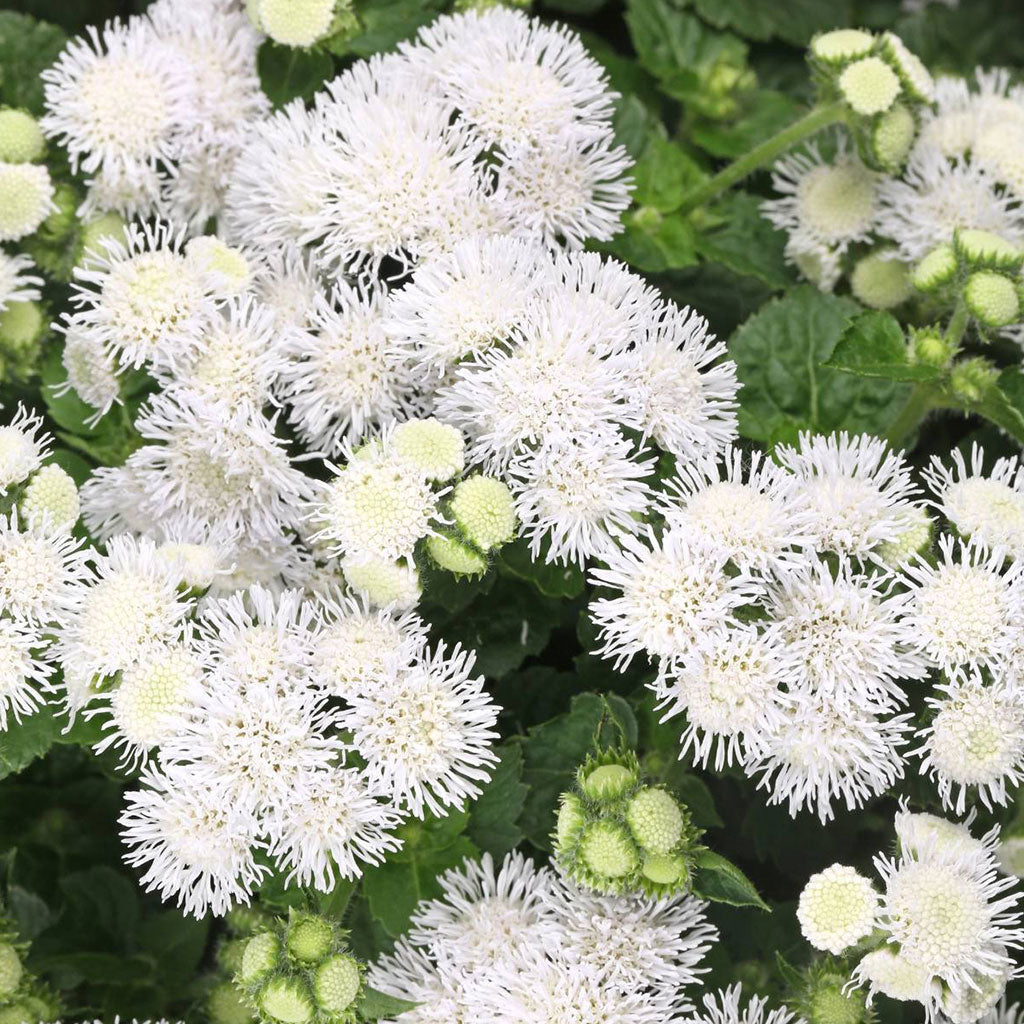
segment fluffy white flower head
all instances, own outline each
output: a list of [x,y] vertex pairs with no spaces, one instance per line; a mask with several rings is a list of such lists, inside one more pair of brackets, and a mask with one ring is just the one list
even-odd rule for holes
[[879,905],[879,897],[870,880],[850,866],[834,864],[812,876],[802,891],[798,904],[797,915],[804,936],[815,948],[838,954],[869,934],[873,929]]

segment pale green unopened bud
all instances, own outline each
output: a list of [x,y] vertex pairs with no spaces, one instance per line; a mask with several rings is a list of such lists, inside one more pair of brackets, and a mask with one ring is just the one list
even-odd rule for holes
[[934,98],[934,83],[930,73],[917,55],[910,51],[898,36],[891,32],[885,32],[882,38],[882,55],[896,72],[904,91],[910,99],[919,103],[931,103]]
[[248,942],[243,953],[241,965],[238,975],[240,981],[247,984],[257,981],[272,971],[277,965],[281,949],[279,940],[273,932],[265,932],[254,936]]
[[331,950],[334,934],[331,924],[324,918],[314,915],[295,915],[289,923],[285,938],[285,946],[290,956],[300,963],[307,965],[316,964],[326,956]]
[[25,111],[12,108],[2,108],[0,112],[0,160],[13,164],[37,161],[43,157],[45,150],[45,139],[36,119]]
[[19,354],[28,350],[40,339],[47,329],[42,307],[35,301],[11,301],[0,313],[0,345],[12,353]]
[[616,822],[608,820],[598,820],[585,829],[580,842],[579,854],[587,868],[600,879],[614,880],[623,878],[636,870],[639,865],[639,859],[635,845],[626,829]]
[[638,779],[636,772],[619,764],[604,764],[593,769],[581,780],[581,788],[590,799],[598,801],[613,801],[618,799],[637,783]]
[[37,1024],[40,1019],[37,1010],[25,1000],[20,1000],[0,1009],[0,1024]]
[[850,990],[847,984],[849,980],[848,976],[829,972],[809,980],[806,992],[799,1001],[802,1016],[811,1024],[861,1024],[868,1019],[869,1014],[863,993],[856,989]]
[[955,252],[951,244],[943,244],[930,251],[918,264],[911,274],[911,283],[919,290],[925,292],[933,292],[952,282],[956,275],[958,266]]
[[679,887],[681,883],[685,885],[688,881],[689,875],[689,869],[684,858],[680,856],[668,856],[657,854],[646,854],[643,859],[641,874],[649,881],[659,886],[666,886]]
[[8,998],[16,991],[23,975],[23,968],[20,957],[16,949],[10,943],[0,943],[0,999]]
[[870,137],[871,153],[878,166],[891,173],[897,173],[904,165],[915,140],[917,132],[917,122],[911,111],[904,104],[896,103],[891,109],[880,115],[872,127]]
[[105,212],[85,222],[82,226],[79,245],[82,252],[86,253],[92,250],[102,255],[105,251],[103,240],[110,240],[122,243],[126,240],[126,222],[117,213]]
[[893,250],[885,250],[868,255],[857,262],[851,275],[850,281],[853,294],[862,304],[875,309],[889,309],[899,305],[910,297],[913,291],[906,266],[896,258]]
[[683,835],[684,827],[683,813],[675,799],[665,791],[655,788],[645,788],[634,795],[630,800],[626,810],[626,820],[636,841],[645,851],[656,854],[667,855],[679,842]]
[[231,982],[224,982],[211,989],[206,1001],[206,1008],[209,1024],[251,1024],[255,1019],[254,1012],[239,990]]
[[989,269],[1002,271],[1011,274],[1016,273],[1024,263],[1024,250],[995,233],[978,229],[959,229],[954,232],[954,249],[962,262],[971,270]]
[[223,296],[231,296],[239,294],[247,288],[252,278],[252,269],[243,253],[225,243],[219,237],[212,235],[195,237],[187,243],[185,250],[187,258],[197,269],[213,278]]
[[440,483],[449,481],[464,468],[464,440],[460,430],[434,419],[424,419],[405,422],[396,427],[392,436],[392,443],[396,451],[423,472],[430,480]]
[[454,538],[442,535],[431,535],[426,542],[426,549],[434,563],[440,568],[457,575],[479,575],[487,571],[488,564],[486,558],[469,546]]
[[283,1024],[308,1024],[316,1014],[312,995],[306,982],[298,977],[279,976],[271,979],[260,993],[257,1000],[259,1009],[263,1015]]
[[1021,309],[1018,288],[1015,280],[995,271],[979,271],[972,274],[965,284],[963,297],[969,311],[983,326],[991,328],[1002,328],[1020,320]]
[[858,60],[846,67],[837,79],[840,92],[853,111],[864,116],[874,116],[890,109],[900,94],[901,86],[899,76],[879,57],[870,56]]
[[225,940],[218,946],[215,956],[218,967],[227,974],[234,975],[240,970],[245,949],[249,939],[242,937]]
[[908,343],[908,358],[910,362],[931,366],[940,367],[946,366],[954,354],[952,345],[938,330],[927,328],[919,331],[912,331],[911,337]]
[[450,506],[451,513],[463,536],[483,552],[511,541],[515,535],[516,519],[512,495],[507,486],[497,479],[480,475],[474,475],[463,480],[455,487]]
[[556,839],[559,845],[564,845],[570,841],[585,823],[585,815],[582,803],[574,793],[566,793],[562,795],[556,823]]
[[349,585],[376,606],[381,607],[392,605],[401,610],[409,608],[416,604],[422,592],[418,573],[415,567],[404,562],[391,562],[375,558],[365,562],[353,562],[347,559],[342,562],[342,571]]
[[983,400],[997,384],[999,374],[995,367],[986,359],[978,357],[976,358],[963,360],[954,366],[950,375],[950,388],[954,396],[966,404],[973,405]]
[[77,486],[68,473],[55,463],[43,467],[32,476],[21,499],[20,510],[26,522],[30,524],[42,523],[46,518],[53,527],[71,530],[79,516],[80,504]]
[[316,1003],[319,1009],[328,1013],[340,1013],[350,1008],[358,996],[361,985],[361,972],[359,963],[352,957],[342,954],[337,954],[325,961],[317,970],[314,977],[313,988]]
[[867,55],[875,45],[875,37],[868,31],[856,29],[841,29],[823,33],[814,37],[809,45],[812,56],[825,63],[836,65]]
[[882,543],[877,550],[878,557],[887,565],[897,565],[928,548],[931,543],[934,522],[925,510],[914,505],[901,513],[898,531],[892,539]]
[[277,43],[288,46],[305,48],[309,47],[329,33],[335,18],[335,0],[253,0],[250,10],[255,16],[253,20],[257,27]]

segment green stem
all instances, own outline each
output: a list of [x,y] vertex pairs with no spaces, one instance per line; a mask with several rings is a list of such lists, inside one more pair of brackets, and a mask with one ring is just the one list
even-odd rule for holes
[[907,438],[911,436],[928,412],[937,406],[938,392],[933,382],[921,382],[914,385],[905,405],[889,429],[887,438],[891,447],[898,448],[903,446]]
[[945,332],[946,339],[951,343],[950,360],[954,357],[959,350],[961,341],[965,332],[969,316],[967,308],[963,298],[959,298]]
[[685,213],[705,204],[758,169],[767,164],[799,142],[831,125],[846,120],[847,108],[844,102],[838,101],[814,107],[803,117],[760,144],[728,165],[689,195],[680,210]]

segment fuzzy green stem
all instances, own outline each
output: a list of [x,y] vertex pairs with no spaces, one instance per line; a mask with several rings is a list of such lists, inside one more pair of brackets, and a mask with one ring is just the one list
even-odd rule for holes
[[958,300],[945,332],[946,339],[951,343],[950,360],[957,354],[968,322],[969,314],[965,303],[962,297]]
[[844,121],[848,115],[845,102],[838,101],[812,108],[806,115],[763,142],[728,165],[689,195],[681,208],[683,212],[689,212],[708,202],[755,171],[771,162],[777,157],[804,139],[810,137],[830,125]]
[[933,382],[922,382],[914,385],[903,408],[888,430],[887,438],[891,447],[896,448],[904,446],[905,442],[913,433],[927,414],[939,405],[939,391]]

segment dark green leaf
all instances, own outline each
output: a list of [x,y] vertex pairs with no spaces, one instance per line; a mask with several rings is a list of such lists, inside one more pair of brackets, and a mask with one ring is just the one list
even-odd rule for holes
[[792,441],[802,429],[824,432],[839,430],[883,434],[906,402],[907,385],[858,377],[821,365],[830,359],[848,320],[861,310],[853,300],[824,293],[803,284],[763,307],[735,331],[728,348],[737,365],[737,376],[741,382],[739,430],[746,437],[765,442]]
[[984,417],[1011,435],[1019,442],[1024,443],[1024,407],[1014,402],[1014,398],[1019,402],[1022,389],[1020,383],[1021,373],[1011,367],[1000,374],[998,386],[992,388],[980,402],[973,403],[966,409]]
[[505,743],[498,751],[500,760],[489,782],[471,806],[468,834],[480,850],[499,858],[512,849],[523,839],[523,833],[517,824],[528,790],[522,782],[523,758],[521,747],[514,743]]
[[695,123],[689,133],[692,141],[712,155],[728,159],[736,158],[790,124],[806,109],[801,104],[785,94],[764,89],[743,100],[737,115],[725,123],[703,120]]
[[879,311],[870,311],[855,316],[844,330],[826,366],[866,377],[877,377],[900,381],[926,381],[939,379],[944,373],[940,368],[909,362],[906,340],[900,323],[890,314]]
[[702,19],[719,28],[729,28],[748,38],[762,40],[777,37],[798,46],[804,46],[816,32],[846,26],[851,20],[849,0],[828,0],[827,4],[818,0],[792,0],[785,4],[766,3],[762,0],[692,0]]
[[647,273],[661,273],[669,270],[685,268],[697,264],[697,240],[695,231],[688,218],[678,213],[663,216],[649,206],[627,213],[624,219],[624,230],[609,242],[594,247],[622,260]]
[[710,216],[718,220],[718,224],[696,237],[696,246],[701,258],[718,263],[739,274],[751,276],[776,289],[783,288],[792,283],[792,276],[785,262],[783,252],[786,234],[777,230],[760,214],[760,198],[741,192],[735,192],[711,209]]
[[417,1004],[382,993],[366,985],[357,1004],[357,1009],[360,1020],[374,1021],[386,1018],[394,1018],[407,1011],[414,1009]]
[[419,28],[434,20],[445,8],[444,0],[358,0],[354,7],[359,24],[358,33],[354,35],[346,31],[324,43],[334,54],[367,57],[375,53],[392,49],[401,41],[414,35]]
[[678,144],[655,135],[650,137],[633,171],[635,183],[634,200],[640,207],[650,207],[662,213],[670,213],[680,206],[694,186],[701,182],[706,176],[701,169]]
[[149,955],[156,963],[163,983],[182,987],[186,985],[197,968],[205,950],[209,931],[209,918],[199,920],[183,914],[176,907],[151,914],[142,920],[138,930],[138,940],[140,951]]
[[60,880],[60,888],[65,898],[64,911],[56,927],[73,935],[89,935],[89,942],[82,945],[124,952],[132,948],[139,921],[138,890],[131,879],[105,865],[99,865],[85,870],[68,874]]
[[330,55],[321,51],[304,50],[280,45],[267,40],[261,44],[257,57],[257,67],[262,88],[275,107],[280,107],[297,98],[308,100],[334,74],[334,63]]
[[39,77],[39,73],[54,63],[67,40],[63,31],[56,26],[15,11],[0,11],[0,104],[18,107],[23,107],[38,115],[43,114],[43,85]]
[[574,598],[582,594],[585,583],[582,571],[575,564],[566,566],[553,562],[544,562],[542,553],[537,559],[531,554],[528,541],[523,537],[515,542],[502,548],[499,557],[499,564],[502,570],[517,579],[531,583],[540,593],[552,598]]
[[19,936],[23,941],[30,941],[52,924],[54,919],[53,913],[43,899],[34,893],[18,885],[10,885],[7,895],[7,905],[16,923]]
[[746,875],[735,865],[725,858],[711,850],[705,849],[699,852],[696,859],[696,869],[693,891],[699,898],[715,902],[722,902],[737,906],[753,906],[763,910],[770,910]]
[[57,739],[62,725],[55,715],[57,709],[48,705],[30,715],[22,717],[20,722],[9,720],[7,730],[0,732],[0,778],[19,772],[37,758],[45,754]]

